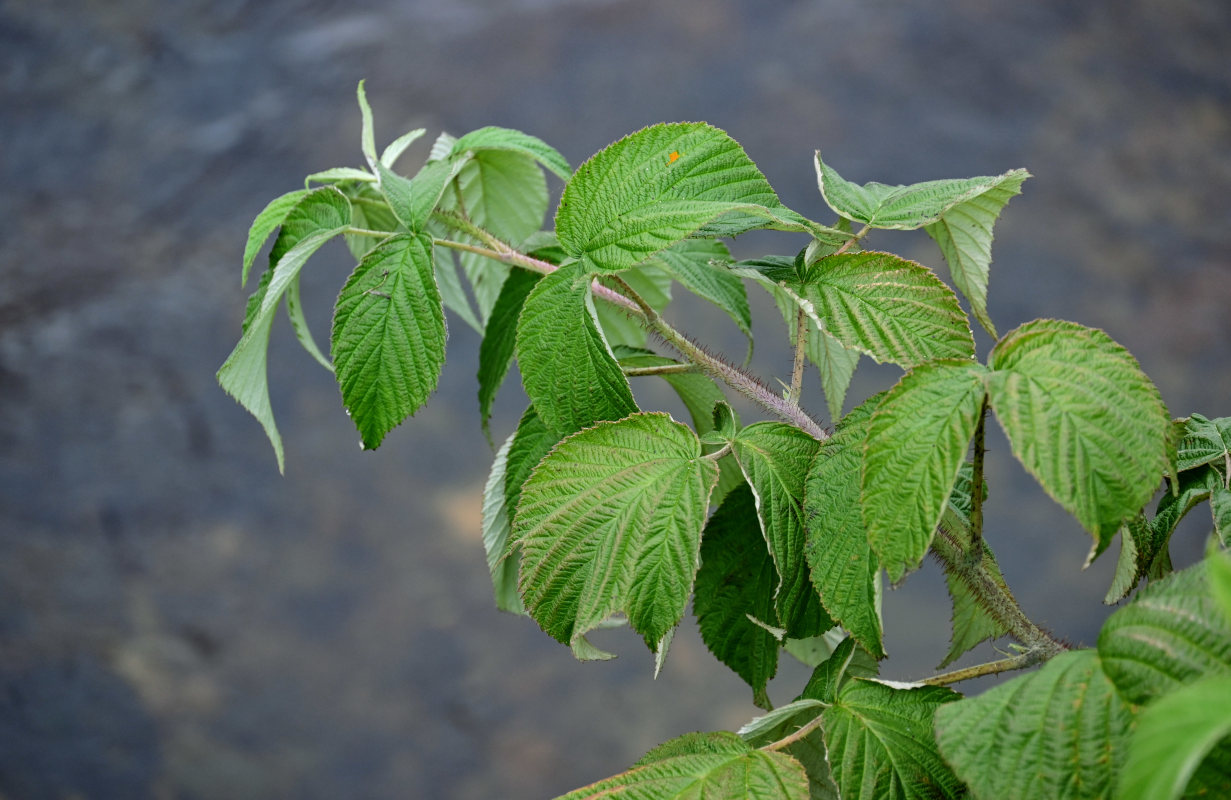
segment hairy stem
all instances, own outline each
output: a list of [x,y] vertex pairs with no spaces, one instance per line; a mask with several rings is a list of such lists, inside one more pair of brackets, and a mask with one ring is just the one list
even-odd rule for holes
[[1032,650],[1019,655],[995,661],[955,670],[926,678],[918,682],[925,684],[942,686],[980,677],[1021,669],[1027,668],[1041,662],[1045,657],[1038,651]]
[[798,308],[797,313],[795,339],[795,349],[790,392],[790,402],[798,407],[801,394],[804,369],[806,361],[806,348],[808,333],[808,317],[803,308]]
[[866,235],[870,229],[870,225],[865,224],[862,229],[856,233],[836,250],[832,255],[840,255],[846,252]]
[[623,368],[624,375],[628,377],[695,373],[700,371],[696,365],[690,364],[666,364],[664,365],[641,367],[627,367]]
[[775,751],[783,749],[795,743],[809,735],[821,725],[823,718],[819,713],[815,718],[811,720],[789,735],[783,738],[770,743],[763,746],[758,749],[769,751]]
[[985,394],[979,413],[979,418],[974,436],[973,451],[971,495],[970,528],[970,553],[972,559],[979,559],[982,549],[984,482],[985,431],[988,408],[988,400]]

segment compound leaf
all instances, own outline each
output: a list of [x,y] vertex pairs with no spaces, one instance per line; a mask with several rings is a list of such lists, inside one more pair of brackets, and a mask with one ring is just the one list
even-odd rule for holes
[[833,705],[824,711],[822,727],[834,778],[844,800],[912,800],[916,798],[957,798],[963,795],[963,787],[938,752],[933,731],[933,718],[939,709],[960,697],[946,688],[930,686],[902,689],[863,679],[854,679],[844,686]]
[[839,424],[834,435],[820,445],[808,473],[805,489],[805,510],[807,522],[807,538],[805,553],[813,583],[827,612],[850,633],[852,637],[877,658],[883,658],[882,627],[876,604],[876,584],[880,567],[869,545],[860,507],[860,487],[864,448],[869,420],[882,395],[877,395],[850,412]]
[[861,502],[869,543],[894,583],[920,564],[931,543],[976,428],[985,395],[986,369],[971,361],[946,360],[921,364],[905,375],[881,401],[869,425],[864,457]]
[[1147,503],[1168,467],[1168,441],[1170,420],[1156,388],[1130,354],[1102,331],[1058,320],[1037,320],[1023,325],[1003,337],[990,354],[989,400],[1010,441],[1013,452],[1053,499],[1075,516],[1095,540],[1094,555],[1104,549],[1120,526]]
[[828,256],[817,262],[810,272],[807,283],[800,287],[801,296],[811,302],[825,329],[848,348],[866,353],[876,361],[894,363],[908,369],[924,361],[943,358],[973,358],[974,352],[973,337],[967,320],[952,290],[924,266],[887,253],[863,252]]
[[589,276],[575,264],[561,268],[540,280],[527,297],[518,322],[515,348],[524,387],[544,423],[560,435],[565,435],[589,426],[600,420],[617,420],[637,410],[630,388],[595,321]]
[[682,618],[699,564],[700,535],[718,470],[711,460],[702,458],[700,442],[691,430],[662,413],[643,413],[615,422],[603,422],[564,439],[541,462],[524,486],[513,525],[513,540],[522,548],[521,593],[530,615],[554,638],[571,646],[579,658],[610,657],[585,641],[584,635],[618,612],[626,612],[630,624],[659,656],[668,636]]
[[362,259],[342,289],[335,308],[331,350],[343,401],[367,448],[377,448],[386,434],[421,407],[435,388],[444,362],[446,333],[443,306],[434,279],[431,238],[423,234],[402,234],[386,240]]
[[1037,672],[1021,676],[979,695],[946,705],[937,711],[935,728],[941,752],[977,798],[1008,798],[1069,800],[1110,797],[1117,774],[1125,764],[1127,738],[1133,722],[1133,709],[1118,693],[1101,668],[1098,654],[1092,650],[1080,650],[1059,654]]

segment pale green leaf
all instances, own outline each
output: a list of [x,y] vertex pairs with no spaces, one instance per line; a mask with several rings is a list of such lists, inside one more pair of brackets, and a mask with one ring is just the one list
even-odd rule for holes
[[[453,250],[436,245],[433,250],[434,274],[445,307],[478,333],[483,334],[484,326],[477,316],[460,278]],[[435,237],[440,233],[435,224],[429,224],[427,232]]]
[[905,800],[962,797],[964,789],[938,752],[933,732],[933,719],[938,709],[960,697],[949,689],[931,686],[903,689],[868,680],[854,679],[841,690],[834,705],[824,711],[822,728],[835,780],[844,800]]
[[998,177],[996,183],[985,190],[951,207],[942,214],[939,220],[926,226],[926,231],[937,243],[948,264],[955,286],[968,298],[975,316],[993,338],[999,338],[987,310],[988,281],[994,223],[1006,204],[1021,191],[1021,186],[1030,173],[1018,168]]
[[331,187],[322,187],[304,196],[286,216],[281,224],[281,230],[270,251],[270,262],[273,273],[261,302],[261,313],[269,313],[275,309],[289,284],[295,280],[305,263],[325,242],[341,233],[351,222],[351,204],[344,194]]
[[320,350],[311,334],[303,311],[300,292],[299,276],[296,276],[288,286],[285,293],[286,310],[297,339],[307,352],[319,363],[332,373],[333,367],[330,361]]
[[753,746],[763,746],[786,736],[816,718],[830,703],[808,698],[802,698],[774,709],[765,714],[755,718],[741,727],[738,732],[739,736]]
[[860,508],[860,488],[864,447],[871,415],[883,395],[877,395],[850,412],[839,424],[834,436],[822,443],[808,472],[805,489],[805,510],[807,522],[807,539],[805,553],[813,583],[827,612],[865,648],[879,658],[883,658],[882,627],[875,600],[879,566],[870,548]]
[[1125,522],[1120,530],[1121,548],[1112,582],[1103,602],[1110,605],[1120,601],[1148,575],[1157,560],[1169,560],[1166,547],[1166,538],[1170,536],[1171,530],[1167,530],[1165,536],[1158,537],[1155,521],[1147,519],[1143,512]]
[[746,745],[740,750],[714,747],[715,752],[704,750],[656,759],[625,772],[562,796],[557,800],[585,800],[617,796],[623,800],[805,800],[809,797],[807,779],[801,765],[791,757],[781,753],[755,750]]
[[617,422],[603,422],[564,439],[543,459],[524,486],[513,525],[513,539],[522,550],[521,595],[532,617],[554,638],[573,647],[577,656],[604,657],[584,640],[586,634],[614,615],[624,611],[631,626],[657,654],[663,641],[682,618],[699,564],[700,537],[710,494],[717,480],[717,466],[703,456],[694,432],[662,413],[635,414]]
[[1120,782],[1118,797],[1124,800],[1173,800],[1182,796],[1186,787],[1204,758],[1217,744],[1231,733],[1231,676],[1224,675],[1203,679],[1161,697],[1141,711]]
[[1216,535],[1225,548],[1231,541],[1231,493],[1224,484],[1215,487],[1212,492],[1210,498],[1211,511]]
[[[790,736],[815,719],[827,704],[818,702],[814,699],[801,697],[794,701],[750,722],[740,729],[740,734],[751,746],[760,747]],[[833,780],[822,733],[818,728],[805,736],[777,750],[790,755],[799,761],[808,775],[810,800],[839,800],[838,790]]]
[[869,542],[892,581],[896,583],[909,571],[917,568],[928,550],[976,428],[985,395],[986,369],[971,361],[944,360],[926,363],[906,374],[881,401],[870,422],[863,467],[861,502]]
[[701,566],[696,578],[694,609],[702,639],[712,654],[740,676],[753,690],[755,704],[763,708],[770,708],[766,687],[777,671],[779,642],[773,635],[749,619],[771,620],[776,618],[772,597],[777,584],[777,574],[759,526],[755,501],[751,489],[743,485],[728,494],[704,528],[701,549]]
[[273,231],[281,225],[286,217],[309,192],[305,189],[289,192],[271,201],[257,216],[250,227],[244,253],[241,281],[241,286],[246,285],[251,266],[258,252]]
[[324,184],[342,183],[355,181],[368,183],[376,181],[375,176],[365,170],[346,167],[333,168],[308,175],[305,179],[305,186],[313,182]]
[[505,283],[488,319],[479,352],[478,379],[478,397],[482,428],[487,431],[493,403],[508,371],[513,356],[517,322],[526,298],[537,283],[540,277],[537,273],[516,269]]
[[1207,556],[1207,566],[1212,593],[1220,605],[1228,624],[1231,624],[1231,559],[1226,552],[1217,552]]
[[460,156],[469,151],[475,153],[503,151],[529,157],[543,166],[565,181],[569,180],[572,170],[567,161],[557,150],[536,137],[516,130],[497,127],[485,127],[467,134],[452,143],[451,155]]
[[648,263],[655,264],[690,291],[715,305],[726,313],[749,339],[751,347],[752,336],[750,311],[745,288],[741,280],[724,266],[712,262],[727,262],[731,258],[725,244],[714,240],[700,239],[686,239],[656,254]]
[[372,112],[366,97],[365,80],[360,80],[357,87],[357,97],[362,119],[361,144],[363,153],[371,169],[375,173],[378,164],[375,146],[373,117]]
[[791,638],[800,638],[817,635],[834,626],[825,612],[811,583],[805,554],[806,532],[803,508],[804,487],[809,467],[821,443],[798,428],[779,422],[759,422],[740,431],[732,442],[733,452],[754,494],[762,530],[779,577],[779,584],[773,596],[779,622]]
[[[1148,558],[1152,560],[1157,553],[1166,548],[1171,536],[1185,515],[1197,505],[1211,499],[1213,493],[1223,487],[1223,477],[1210,465],[1182,472],[1174,483],[1175,491],[1165,491],[1159,499],[1154,518],[1150,522],[1152,537],[1151,548],[1142,553],[1142,559]],[[1143,564],[1143,575],[1148,564]]]
[[457,139],[446,132],[442,132],[434,141],[430,149],[428,161],[443,161],[448,160],[453,153],[453,147]]
[[1100,631],[1098,649],[1105,671],[1125,698],[1134,703],[1143,703],[1208,674],[1231,675],[1231,627],[1210,589],[1205,564],[1198,564],[1151,584],[1137,594],[1133,601],[1110,616]]
[[444,161],[428,161],[411,180],[395,173],[378,162],[375,169],[380,179],[379,188],[398,220],[412,232],[424,231],[432,211],[436,209],[446,188],[468,162],[461,157]]
[[427,132],[422,128],[411,130],[401,135],[387,146],[382,152],[380,158],[380,163],[391,170],[398,159],[411,144],[423,136]]
[[877,228],[907,230],[915,229],[938,221],[950,209],[995,187],[1011,175],[939,180],[907,185],[889,185],[873,182],[861,186],[847,181],[822,161],[819,150],[814,160],[820,191],[827,204],[842,217]]
[[1123,700],[1101,669],[1098,654],[1091,649],[1058,654],[1039,671],[1015,678],[980,695],[943,706],[937,712],[935,725],[941,752],[978,799],[1065,800],[1105,798],[1111,795],[1117,775],[1126,762],[1126,744],[1133,722],[1133,708]]
[[331,350],[344,405],[360,433],[364,448],[378,447],[386,434],[422,406],[435,388],[444,362],[446,332],[442,303],[434,280],[431,239],[423,234],[403,234],[387,240],[363,258],[344,286],[336,303]]
[[267,366],[267,351],[274,314],[270,313],[263,314],[257,313],[246,327],[240,340],[218,372],[216,377],[221,387],[260,422],[274,449],[280,473],[284,470],[284,455],[282,442],[274,419],[268,391]]
[[[351,225],[356,228],[384,232],[390,235],[403,229],[403,227],[374,183],[351,182],[336,185],[350,200],[352,209]],[[346,238],[348,248],[357,261],[377,246],[383,239],[371,236],[347,233]]]
[[[643,348],[647,340],[647,331],[643,324],[613,304],[605,302],[596,306],[596,317],[607,341],[613,348],[622,345],[635,348]],[[658,311],[665,309],[672,299],[670,276],[658,267],[647,265],[625,272],[620,276],[641,298]],[[618,291],[620,290],[608,275],[599,278],[600,283]]]
[[1195,413],[1177,423],[1182,425],[1182,435],[1177,448],[1177,471],[1184,471],[1193,469],[1206,464],[1217,464],[1225,467],[1231,455],[1231,418],[1210,419]]
[[928,360],[944,358],[972,358],[974,353],[973,337],[967,320],[953,292],[926,267],[887,253],[867,252],[829,256],[821,259],[810,271],[807,284],[801,287],[800,295],[812,303],[825,328],[846,347],[866,353],[879,362],[895,363],[907,369]]
[[515,348],[524,387],[545,425],[563,436],[600,421],[620,419],[637,410],[628,384],[595,322],[589,277],[576,265],[561,268],[540,280],[526,300],[518,324]]
[[989,400],[1010,441],[1013,452],[1053,499],[1076,517],[1095,539],[1095,554],[1104,548],[1123,522],[1137,514],[1157,488],[1168,463],[1169,417],[1157,390],[1130,354],[1102,331],[1063,321],[1036,319],[1002,337],[990,356]]
[[737,142],[722,131],[700,122],[652,125],[603,149],[580,167],[565,188],[556,217],[556,232],[567,254],[585,263],[588,270],[610,272],[629,268],[691,234],[726,213],[758,206],[780,205],[771,187]]
[[673,757],[702,754],[743,754],[749,752],[749,746],[736,734],[729,731],[693,732],[684,734],[654,747],[638,760],[632,767],[639,767]]
[[505,486],[507,515],[511,526],[519,501],[523,485],[534,469],[561,437],[545,425],[539,417],[532,404],[525,411],[514,434],[507,460]]
[[822,326],[813,304],[785,285],[759,280],[760,284],[774,297],[787,329],[793,337],[797,322],[796,314],[802,310],[808,317],[805,353],[810,361],[818,368],[829,411],[834,420],[841,418],[846,394],[857,366],[860,355],[858,351],[847,348]]
[[482,521],[482,538],[491,577],[496,605],[501,610],[524,615],[525,610],[517,589],[519,560],[516,556],[506,558],[511,527],[507,507],[505,487],[508,455],[516,434],[512,434],[497,451],[483,494]]

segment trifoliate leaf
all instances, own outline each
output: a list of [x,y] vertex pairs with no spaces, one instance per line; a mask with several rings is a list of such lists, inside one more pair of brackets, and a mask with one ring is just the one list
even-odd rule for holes
[[811,302],[824,327],[846,347],[866,353],[879,362],[895,363],[907,369],[925,361],[943,358],[972,358],[974,353],[973,337],[967,320],[953,292],[926,267],[887,253],[865,252],[824,257],[812,268],[807,284],[800,288],[800,295]]
[[988,383],[990,402],[1010,441],[1013,452],[1053,499],[1075,516],[1095,540],[1093,555],[1102,551],[1123,522],[1135,515],[1150,499],[1168,465],[1169,417],[1156,388],[1132,356],[1102,331],[1063,321],[1036,319],[1009,333],[996,345],[989,359],[993,372]]
[[361,260],[341,291],[335,310],[331,350],[343,401],[362,438],[364,448],[377,448],[386,434],[423,405],[436,386],[445,357],[446,331],[442,303],[434,280],[431,239],[423,234],[401,234],[385,241]]
[[656,254],[647,262],[658,266],[687,289],[723,310],[749,339],[750,345],[752,340],[751,317],[746,291],[742,281],[727,268],[710,262],[718,261],[725,262],[731,259],[725,243],[704,239],[686,239]]
[[516,326],[526,298],[540,279],[539,274],[523,270],[515,270],[505,283],[488,319],[479,352],[478,379],[478,397],[482,428],[487,431],[493,403],[508,371],[514,352]]
[[513,540],[522,550],[521,593],[530,615],[554,638],[571,646],[580,659],[610,657],[585,641],[584,635],[618,612],[625,612],[630,624],[656,653],[683,616],[698,567],[700,539],[710,493],[717,480],[717,466],[702,456],[700,443],[693,432],[664,414],[635,414],[617,422],[603,422],[564,439],[543,459],[524,486],[513,525]]
[[281,225],[290,211],[309,193],[307,189],[289,192],[271,201],[255,218],[250,228],[244,253],[241,281],[241,286],[246,284],[251,266],[258,252],[273,231]]
[[948,360],[925,363],[908,372],[881,401],[870,423],[865,449],[861,502],[869,543],[894,583],[919,566],[931,543],[976,428],[985,395],[986,368],[971,361]]
[[506,558],[510,528],[509,516],[507,510],[505,486],[508,453],[516,435],[512,434],[497,452],[483,494],[482,523],[482,537],[492,581],[496,605],[501,610],[524,615],[525,610],[517,590],[519,559],[515,556]]
[[582,262],[588,271],[611,272],[627,269],[688,236],[724,214],[760,206],[776,207],[780,205],[771,187],[737,142],[724,132],[703,123],[656,124],[628,136],[602,150],[582,165],[565,188],[556,217],[556,232],[567,253]]
[[938,221],[926,226],[926,231],[937,243],[948,264],[955,285],[968,299],[975,316],[993,338],[999,338],[987,310],[988,277],[991,258],[992,229],[997,218],[1006,204],[1021,191],[1021,185],[1030,175],[1024,169],[1016,169],[998,177],[997,182],[982,192],[958,203],[944,212]]
[[1167,694],[1145,707],[1138,719],[1120,781],[1120,797],[1136,800],[1172,800],[1181,797],[1197,769],[1210,751],[1231,733],[1231,675],[1207,677]]
[[949,210],[997,186],[1019,170],[1004,175],[930,181],[906,186],[898,185],[893,186],[872,182],[862,186],[846,181],[834,170],[823,162],[818,150],[814,159],[820,191],[827,204],[842,217],[877,228],[911,230],[936,222]]
[[760,529],[754,496],[746,484],[728,494],[705,527],[701,546],[701,566],[696,579],[694,607],[702,639],[712,654],[735,672],[753,689],[755,705],[770,708],[765,686],[776,673],[780,643],[773,635],[749,619],[776,620],[773,599],[778,580],[775,568]]
[[486,152],[506,152],[528,157],[539,163],[565,181],[569,180],[572,171],[567,161],[557,150],[536,137],[516,130],[490,126],[469,133],[452,143],[451,155],[460,156],[468,152],[478,154]]
[[959,698],[957,694],[941,687],[928,686],[906,689],[894,688],[874,681],[854,679],[841,690],[833,706],[824,711],[822,728],[835,781],[844,800],[879,800],[883,798],[899,798],[903,800],[962,797],[964,789],[938,752],[933,731],[933,719],[939,708]]
[[774,595],[774,603],[780,624],[791,638],[798,638],[819,635],[834,625],[825,612],[811,583],[805,555],[806,534],[803,507],[805,478],[820,443],[798,428],[779,422],[760,422],[743,428],[732,442],[733,452],[755,496],[761,528],[779,576],[779,583]]
[[935,725],[941,752],[978,799],[1065,800],[1111,797],[1117,775],[1126,763],[1126,744],[1133,721],[1133,708],[1122,699],[1101,668],[1098,654],[1091,649],[1058,654],[1039,671],[1015,678],[980,695],[943,706],[937,712]]
[[1125,698],[1134,703],[1143,703],[1206,675],[1231,675],[1231,627],[1211,592],[1205,564],[1198,564],[1147,586],[1129,604],[1113,613],[1104,624],[1099,634],[1098,649],[1105,671]]
[[540,280],[526,300],[518,323],[515,347],[524,387],[544,423],[560,435],[571,433],[602,420],[617,420],[637,410],[628,383],[595,322],[589,276],[581,271],[577,264],[561,268]]
[[860,507],[860,486],[867,429],[872,414],[883,395],[877,395],[850,412],[839,424],[834,436],[822,443],[810,468],[805,486],[807,533],[805,553],[813,583],[827,612],[838,622],[866,649],[878,658],[884,658],[881,621],[875,604],[879,565],[869,545]]

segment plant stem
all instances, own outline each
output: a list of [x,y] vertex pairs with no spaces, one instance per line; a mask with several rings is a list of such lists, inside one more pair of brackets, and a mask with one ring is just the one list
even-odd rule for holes
[[699,368],[695,365],[691,364],[682,364],[675,363],[656,366],[638,367],[627,367],[623,368],[624,375],[629,377],[694,373],[698,372]]
[[763,746],[758,749],[769,751],[776,751],[788,747],[809,735],[821,725],[823,719],[820,713],[814,718],[789,735],[783,738],[770,743]]
[[731,452],[733,448],[732,443],[729,441],[719,449],[702,457],[716,462]]
[[870,229],[870,225],[865,224],[861,230],[856,233],[839,247],[832,255],[840,255],[846,252],[866,235]]
[[361,228],[349,227],[342,232],[351,235],[379,238],[387,238],[396,234],[386,231],[379,231]]
[[798,407],[801,394],[804,368],[806,361],[806,346],[808,334],[808,318],[803,308],[798,308],[797,313],[795,339],[795,349],[791,384],[790,389],[790,402]]
[[972,470],[970,525],[970,557],[975,560],[981,560],[982,544],[984,486],[985,429],[988,409],[988,400],[985,394],[979,413],[979,418],[974,436]]
[[1012,657],[959,669],[922,679],[920,683],[931,685],[943,686],[971,679],[1029,667],[1045,660],[1040,652],[1032,650]]

